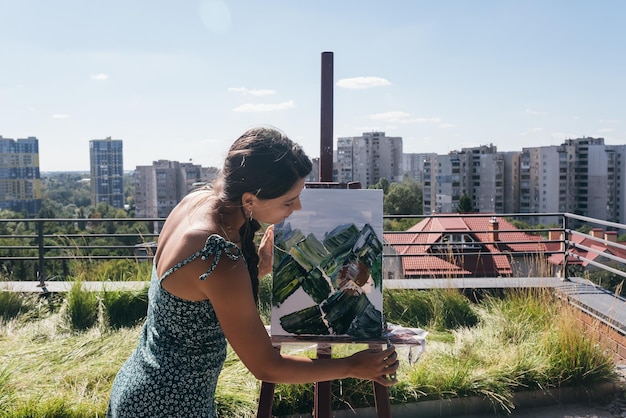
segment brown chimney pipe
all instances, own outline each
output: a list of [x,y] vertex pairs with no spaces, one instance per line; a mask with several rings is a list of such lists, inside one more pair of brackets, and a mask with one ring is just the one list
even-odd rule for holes
[[324,182],[332,182],[333,156],[333,60],[333,52],[322,52],[321,75],[321,106],[320,137],[320,160],[319,181]]

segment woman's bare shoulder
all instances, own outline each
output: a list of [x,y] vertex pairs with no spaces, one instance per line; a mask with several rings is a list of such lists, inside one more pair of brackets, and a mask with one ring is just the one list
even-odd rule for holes
[[164,271],[173,265],[203,249],[209,236],[218,232],[212,219],[211,213],[194,206],[195,202],[194,199],[186,200],[186,197],[169,215],[159,235],[157,253],[155,259],[159,271]]

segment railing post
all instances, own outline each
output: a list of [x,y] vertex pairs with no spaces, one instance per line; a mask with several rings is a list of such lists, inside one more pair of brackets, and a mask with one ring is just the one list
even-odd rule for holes
[[45,222],[41,219],[36,221],[37,223],[37,232],[38,254],[38,269],[37,274],[39,281],[39,287],[45,287],[45,276],[44,253],[44,236],[43,232],[44,230],[43,226]]
[[563,274],[562,281],[569,281],[568,268],[568,262],[569,244],[568,221],[567,213],[563,213],[563,250],[564,248],[563,255]]

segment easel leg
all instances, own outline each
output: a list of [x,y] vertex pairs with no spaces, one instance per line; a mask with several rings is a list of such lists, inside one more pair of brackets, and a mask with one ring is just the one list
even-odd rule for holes
[[[391,408],[388,388],[376,382],[372,382],[374,394],[375,406],[377,413],[377,418],[391,418]],[[370,344],[369,347],[371,350],[372,348],[377,349],[381,347],[376,344]],[[383,349],[386,347],[383,345]]]
[[378,418],[391,418],[391,408],[388,388],[373,381],[373,388],[374,392],[375,404],[376,409]]
[[[272,410],[274,397],[275,387],[275,383],[262,382],[260,391],[259,400],[257,408],[257,418],[272,418]],[[279,345],[274,347],[277,352],[280,353],[281,347]]]
[[[323,382],[316,382],[314,390],[314,418],[331,418],[331,381],[325,381]],[[331,358],[331,345],[318,344],[317,353],[317,358],[321,359],[324,358]]]
[[262,382],[261,387],[259,400],[257,412],[257,418],[271,418],[272,414],[273,401],[275,388],[275,383]]

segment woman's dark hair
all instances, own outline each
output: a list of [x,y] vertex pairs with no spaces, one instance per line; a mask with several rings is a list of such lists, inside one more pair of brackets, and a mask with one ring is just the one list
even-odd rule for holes
[[[233,143],[228,152],[218,183],[219,197],[223,201],[242,205],[243,212],[242,195],[248,192],[255,194],[259,199],[273,199],[283,195],[292,188],[297,181],[307,176],[312,171],[312,163],[301,147],[292,141],[283,132],[272,128],[261,127],[248,130]],[[255,234],[260,228],[260,224],[255,220],[251,219],[244,223],[239,232],[242,242],[242,249],[251,277],[255,299],[258,291],[258,264],[259,260],[254,239]]]

